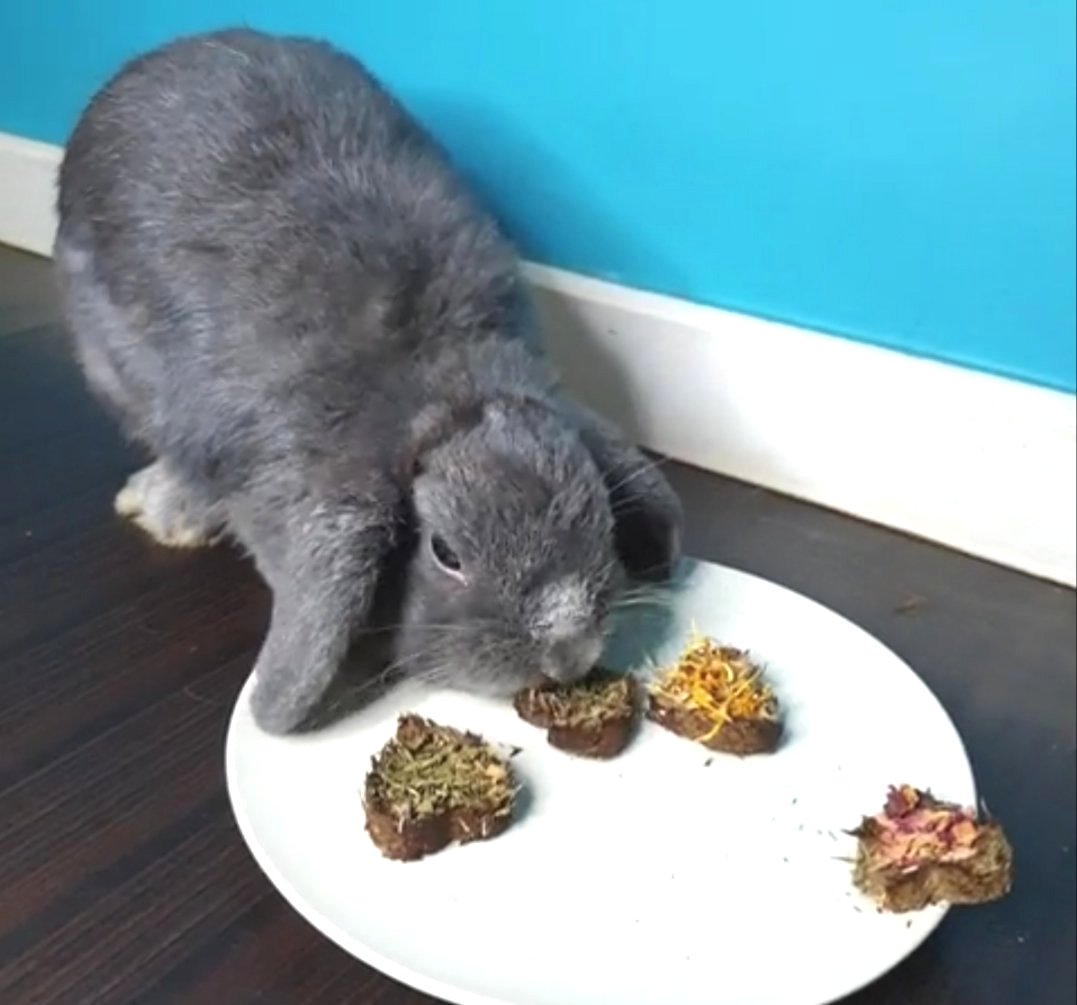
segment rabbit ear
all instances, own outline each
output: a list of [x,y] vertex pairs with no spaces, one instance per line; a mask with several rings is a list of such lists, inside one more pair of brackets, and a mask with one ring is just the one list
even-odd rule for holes
[[381,510],[348,508],[331,512],[322,510],[304,522],[300,538],[290,543],[288,556],[277,574],[270,628],[255,667],[256,684],[252,697],[252,710],[258,726],[273,734],[287,733],[302,724],[326,692],[345,656],[353,636],[368,620],[385,558],[393,542],[393,517]]
[[669,578],[680,557],[684,518],[681,503],[655,462],[648,459],[636,448],[627,444],[611,426],[592,413],[579,410],[580,435],[600,470],[607,487],[615,523],[615,540],[618,553],[628,574],[637,579],[657,581]]
[[477,397],[462,397],[458,399],[446,399],[428,405],[413,418],[404,441],[397,467],[396,476],[399,482],[407,485],[421,472],[428,454],[457,434],[475,426],[482,421],[484,413],[484,401]]

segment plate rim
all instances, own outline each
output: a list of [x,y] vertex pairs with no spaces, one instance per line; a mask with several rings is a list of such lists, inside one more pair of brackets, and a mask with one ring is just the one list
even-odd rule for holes
[[[518,1001],[468,990],[422,973],[385,955],[349,933],[306,901],[274,863],[257,838],[237,783],[236,722],[249,697],[255,678],[253,668],[244,682],[230,712],[225,742],[225,785],[234,819],[248,851],[265,876],[292,909],[318,932],[360,962],[407,988],[441,999],[451,1005],[519,1005]],[[917,671],[895,650],[849,617],[794,589],[731,565],[686,557],[678,570],[678,579],[686,567],[706,567],[764,584],[769,588],[783,592],[836,618],[886,651],[906,669],[941,711],[952,730],[963,758],[976,806],[981,798],[975,772],[963,737],[947,708]],[[875,984],[907,962],[939,928],[952,909],[952,904],[940,904],[934,921],[926,924],[900,958],[884,970],[826,1000],[804,1000],[794,1005],[832,1005]]]

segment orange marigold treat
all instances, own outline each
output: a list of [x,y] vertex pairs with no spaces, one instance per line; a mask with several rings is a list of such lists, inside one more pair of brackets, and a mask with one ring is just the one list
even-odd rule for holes
[[965,906],[997,900],[1009,892],[1012,885],[1012,848],[997,821],[979,819],[973,810],[935,799],[930,793],[906,785],[891,788],[883,811],[865,819],[853,834],[859,841],[854,873],[854,884],[884,910],[898,912],[918,910],[942,902]]
[[778,747],[782,733],[778,703],[760,668],[742,651],[697,635],[692,640],[676,664],[661,672],[651,686],[647,718],[679,735],[698,742],[712,750],[742,755],[772,752]]

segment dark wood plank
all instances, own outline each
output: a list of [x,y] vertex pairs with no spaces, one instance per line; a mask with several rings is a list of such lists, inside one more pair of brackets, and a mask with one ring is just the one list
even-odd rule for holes
[[[55,304],[45,263],[0,249],[0,826],[0,1001],[7,1005],[254,1005],[435,1005],[350,959],[296,916],[262,877],[235,830],[224,793],[222,748],[230,706],[250,669],[267,617],[267,594],[245,562],[226,549],[181,555],[157,550],[111,514],[111,497],[138,460],[86,393],[55,322]],[[1063,1005],[1077,995],[1074,849],[1077,812],[1077,623],[1072,592],[745,485],[671,465],[690,514],[689,547],[694,553],[766,576],[816,598],[857,621],[909,660],[947,705],[967,741],[990,805],[1007,822],[1018,852],[1018,882],[1013,896],[996,906],[954,913],[920,951],[886,978],[849,1000],[856,1005]]]
[[9,331],[55,321],[57,317],[55,287],[51,271],[43,266],[40,259],[0,245],[0,332]]

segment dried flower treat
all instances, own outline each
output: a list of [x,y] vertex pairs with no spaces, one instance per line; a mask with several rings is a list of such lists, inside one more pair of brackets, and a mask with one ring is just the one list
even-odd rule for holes
[[859,842],[853,880],[858,888],[885,910],[899,912],[918,910],[936,903],[978,904],[998,899],[1008,893],[1012,884],[1012,849],[998,822],[978,819],[975,811],[935,799],[931,794],[906,785],[891,789],[882,813],[865,818],[854,833]]
[[782,732],[777,699],[763,677],[762,670],[742,651],[697,635],[691,641],[677,663],[661,672],[651,685],[647,715],[649,719],[677,734],[714,750],[742,755],[771,752],[777,748]]
[[570,685],[548,685],[525,690],[516,696],[514,706],[521,718],[533,725],[546,729],[548,742],[555,747],[578,755],[595,758],[610,758],[621,752],[630,740],[636,712],[636,683],[630,676],[596,670],[583,681]]
[[505,759],[490,745],[477,736],[440,725],[414,714],[400,717],[396,734],[374,759],[365,783],[364,798],[368,833],[386,858],[411,861],[441,850],[454,841],[462,843],[492,838],[509,827],[517,788],[511,768]]

